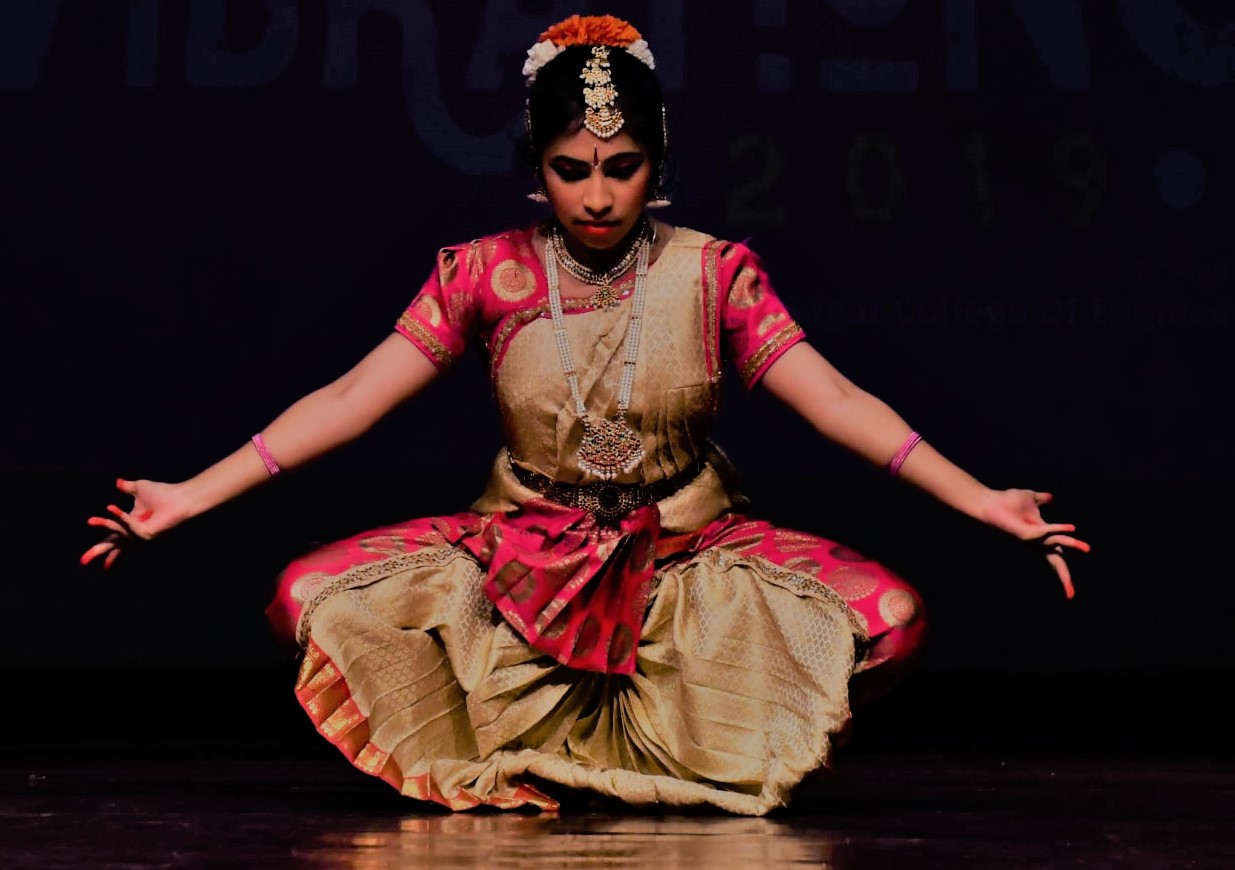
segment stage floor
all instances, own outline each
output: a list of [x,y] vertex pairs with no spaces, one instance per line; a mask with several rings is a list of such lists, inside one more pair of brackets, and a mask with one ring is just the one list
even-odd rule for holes
[[1235,868],[1235,757],[1175,754],[1170,757],[1117,754],[862,751],[840,757],[831,777],[804,785],[789,809],[762,819],[591,804],[565,806],[558,814],[479,812],[453,814],[400,797],[389,787],[352,769],[341,757],[303,746],[203,744],[161,745],[156,753],[131,744],[8,750],[0,758],[0,868],[326,867],[353,868],[753,868],[808,867],[847,868]]

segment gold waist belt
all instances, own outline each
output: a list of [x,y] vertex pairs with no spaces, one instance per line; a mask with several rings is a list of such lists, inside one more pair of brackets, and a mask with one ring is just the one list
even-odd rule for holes
[[604,524],[614,524],[635,509],[655,503],[669,497],[695,479],[706,465],[706,459],[700,455],[687,468],[675,475],[649,484],[622,484],[605,481],[585,484],[564,483],[521,466],[511,459],[509,463],[513,474],[520,483],[554,502],[591,512]]

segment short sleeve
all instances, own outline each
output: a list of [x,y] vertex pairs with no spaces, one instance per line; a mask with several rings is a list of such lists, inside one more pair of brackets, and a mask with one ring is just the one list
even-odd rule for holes
[[788,311],[772,287],[763,264],[756,254],[741,243],[732,243],[720,256],[718,282],[721,294],[721,328],[724,353],[740,372],[744,384],[752,389],[776,359],[792,346],[805,338],[804,332]]
[[471,269],[463,267],[468,245],[441,249],[438,254],[436,268],[396,323],[395,330],[416,345],[440,370],[450,366],[462,353],[475,333],[479,300]]

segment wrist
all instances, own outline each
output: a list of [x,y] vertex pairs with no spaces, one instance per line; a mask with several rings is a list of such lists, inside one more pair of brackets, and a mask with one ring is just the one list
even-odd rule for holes
[[964,513],[979,521],[990,524],[992,517],[990,509],[999,495],[998,491],[975,481],[975,490],[968,500],[966,507],[962,508]]
[[201,480],[201,475],[197,476],[173,485],[175,500],[180,507],[183,514],[182,519],[190,519],[208,511],[212,506],[209,501],[206,489]]

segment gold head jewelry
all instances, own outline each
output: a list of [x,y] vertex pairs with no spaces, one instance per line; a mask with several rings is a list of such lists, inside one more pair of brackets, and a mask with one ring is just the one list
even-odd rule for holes
[[617,91],[612,81],[609,60],[609,47],[598,45],[592,47],[591,55],[579,77],[584,81],[583,97],[587,106],[584,119],[584,126],[597,137],[606,140],[617,134],[624,125],[624,118],[616,105]]

